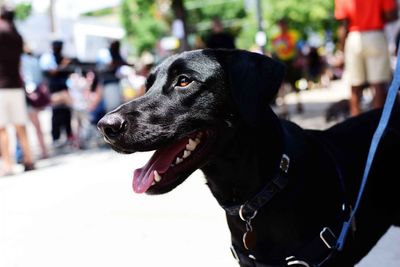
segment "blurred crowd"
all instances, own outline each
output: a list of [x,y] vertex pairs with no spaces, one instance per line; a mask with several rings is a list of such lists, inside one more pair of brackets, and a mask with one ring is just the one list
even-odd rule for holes
[[[35,169],[35,159],[44,159],[60,153],[104,146],[103,140],[96,128],[97,121],[106,113],[116,108],[121,104],[144,94],[146,77],[151,69],[157,63],[152,53],[146,53],[133,64],[127,61],[121,54],[120,40],[110,41],[109,46],[99,51],[96,62],[89,63],[65,56],[63,52],[63,41],[56,39],[51,42],[51,51],[40,55],[33,54],[22,38],[14,24],[14,11],[2,6],[0,20],[0,157],[2,162],[0,176],[12,174],[14,162],[23,164],[25,172]],[[276,23],[277,33],[269,40],[270,46],[266,54],[286,64],[286,76],[277,97],[272,104],[279,107],[279,116],[289,118],[289,111],[284,97],[290,92],[296,93],[297,99],[296,112],[302,113],[304,109],[300,95],[302,91],[315,88],[328,87],[332,80],[341,79],[345,72],[350,75],[351,97],[334,104],[327,112],[331,112],[330,117],[335,117],[335,113],[344,112],[347,116],[359,114],[362,110],[363,92],[367,89],[373,91],[374,97],[370,107],[381,107],[384,102],[387,86],[392,74],[390,59],[396,56],[396,51],[390,51],[383,29],[385,24],[397,20],[397,6],[394,0],[375,1],[335,0],[335,17],[340,24],[336,35],[328,28],[322,41],[316,42],[310,35],[306,40],[293,27],[293,23],[287,18],[282,18]],[[193,49],[202,48],[236,48],[235,39],[226,29],[220,18],[215,17],[211,23],[210,34],[203,40],[197,40]],[[51,114],[48,123],[51,129],[51,143],[46,140],[40,115],[44,110]],[[17,141],[15,147],[11,147],[10,137],[7,128],[10,124],[14,127]],[[39,146],[39,156],[34,157],[30,142],[35,137]],[[30,121],[37,136],[28,138],[26,126]],[[264,49],[255,46],[252,51],[262,53]],[[396,43],[400,38],[400,34],[396,35]],[[338,36],[338,40],[334,40],[334,36]]]
[[[97,130],[96,125],[99,119],[106,113],[116,108],[123,103],[144,94],[145,80],[154,63],[154,57],[150,54],[144,54],[135,65],[128,63],[121,54],[120,40],[110,41],[109,46],[100,51],[96,62],[89,63],[66,57],[63,52],[63,41],[55,39],[51,43],[51,51],[40,55],[34,55],[24,43],[14,24],[14,11],[2,6],[0,16],[0,158],[3,163],[0,170],[0,176],[13,175],[14,163],[22,163],[26,172],[35,169],[35,159],[45,159],[52,156],[73,151],[103,146],[104,142]],[[51,115],[47,124],[50,125],[51,141],[46,140],[40,114],[45,111]],[[29,122],[33,125],[36,136],[27,136],[27,126]],[[32,141],[37,141],[39,149],[38,157],[33,156]],[[16,133],[15,148],[10,135]],[[8,126],[13,126],[16,131],[9,131]]]

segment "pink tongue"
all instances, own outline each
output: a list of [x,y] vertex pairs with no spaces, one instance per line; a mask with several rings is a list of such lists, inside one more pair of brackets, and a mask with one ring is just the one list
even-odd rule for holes
[[133,178],[133,188],[134,192],[139,193],[145,193],[152,184],[154,180],[154,173],[155,169],[159,174],[165,173],[170,166],[175,160],[178,154],[185,149],[188,139],[184,138],[176,143],[160,149],[156,151],[146,165],[141,168],[135,170]]

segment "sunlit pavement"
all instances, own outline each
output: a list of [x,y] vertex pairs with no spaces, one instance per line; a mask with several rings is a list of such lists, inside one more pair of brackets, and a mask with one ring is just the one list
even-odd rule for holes
[[[0,177],[0,267],[92,267],[131,266],[144,267],[169,266],[216,266],[220,267],[237,266],[229,250],[230,238],[223,211],[212,196],[205,184],[201,173],[197,171],[182,185],[170,193],[162,196],[135,195],[131,188],[133,169],[143,166],[150,154],[120,155],[107,149],[98,149],[42,160],[37,163],[38,169],[28,173],[23,173],[16,169],[17,175],[6,177]],[[304,117],[294,114],[292,119],[307,127],[324,128],[323,110],[329,102],[341,99],[347,93],[339,88],[316,90],[303,93],[302,100],[306,104]],[[400,267],[400,228],[391,228],[373,251],[357,267]]]

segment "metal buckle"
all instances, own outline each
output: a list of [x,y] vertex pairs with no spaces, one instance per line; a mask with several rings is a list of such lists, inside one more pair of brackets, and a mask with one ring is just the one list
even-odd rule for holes
[[287,173],[289,168],[290,160],[289,156],[285,154],[283,154],[280,162],[280,168],[283,172]]
[[242,220],[246,222],[250,222],[257,214],[257,210],[254,211],[253,215],[248,218],[245,218],[243,214],[243,211],[245,204],[244,204],[240,206],[239,212],[239,216]]
[[298,265],[299,266],[310,267],[310,265],[304,261],[298,260],[294,257],[296,256],[290,256],[285,259],[287,262],[287,266],[294,266]]
[[328,249],[332,249],[335,245],[336,241],[336,237],[330,229],[331,228],[325,227],[324,227],[320,233],[320,238],[328,248]]

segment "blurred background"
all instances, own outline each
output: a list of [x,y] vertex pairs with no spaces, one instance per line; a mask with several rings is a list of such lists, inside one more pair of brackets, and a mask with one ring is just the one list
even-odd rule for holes
[[[304,127],[316,129],[325,129],[351,115],[349,104],[351,94],[349,78],[344,66],[344,57],[340,41],[340,23],[335,17],[335,0],[284,1],[270,0],[98,0],[94,1],[70,0],[0,0],[0,6],[5,5],[15,12],[15,25],[24,42],[24,57],[22,61],[22,74],[30,119],[27,125],[28,140],[33,160],[28,165],[14,127],[7,127],[12,166],[5,164],[5,155],[0,155],[0,266],[8,267],[61,266],[132,266],[149,267],[162,265],[173,266],[237,266],[229,251],[230,239],[223,211],[208,191],[200,172],[196,172],[181,186],[169,194],[157,197],[134,195],[131,189],[132,170],[143,165],[150,155],[146,153],[122,156],[109,149],[96,129],[98,118],[119,105],[142,95],[146,78],[151,68],[170,55],[188,50],[218,47],[238,48],[265,54],[290,63],[294,70],[293,75],[282,87],[279,94],[271,105],[280,117],[292,120]],[[399,229],[393,227],[370,254],[358,267],[382,266],[389,267],[400,266]],[[400,21],[395,20],[384,27],[392,70],[395,64]],[[373,91],[366,83],[360,100],[362,111],[372,108]],[[281,49],[281,35],[284,28],[289,30],[294,46],[289,50]],[[55,122],[61,113],[64,114],[62,127]]]
[[[62,38],[65,42],[65,54],[86,61],[94,61],[98,50],[107,46],[109,40],[118,39],[125,41],[126,53],[133,59],[147,51],[155,54],[159,57],[175,50],[193,49],[204,46],[206,36],[211,32],[212,18],[218,16],[222,21],[224,29],[234,35],[237,47],[243,49],[253,49],[256,45],[256,33],[261,30],[265,32],[267,40],[272,38],[278,30],[277,21],[284,17],[290,19],[290,25],[301,33],[301,38],[314,46],[321,47],[334,40],[337,25],[333,15],[334,1],[313,0],[307,5],[294,0],[282,1],[230,0],[215,1],[165,0],[156,1],[112,0],[86,1],[66,0],[6,1],[1,2],[13,3],[17,14],[17,24],[25,40],[30,46],[34,53],[43,53],[49,49],[50,40],[54,38]],[[270,42],[266,42],[267,50],[270,50]]]
[[[61,39],[65,42],[65,54],[71,57],[75,57],[82,61],[95,61],[98,51],[108,45],[111,40],[122,40],[124,44],[124,54],[133,61],[145,52],[153,53],[157,58],[163,58],[166,54],[191,49],[205,47],[207,37],[212,30],[212,21],[213,17],[219,17],[225,30],[234,35],[236,48],[254,50],[261,45],[265,45],[266,53],[272,53],[271,40],[279,31],[278,21],[283,18],[287,19],[290,27],[298,31],[303,45],[319,49],[319,54],[328,55],[334,52],[337,38],[337,28],[339,24],[334,17],[334,1],[313,0],[306,4],[293,0],[280,1],[264,0],[223,0],[219,1],[165,0],[154,1],[138,0],[100,0],[96,1],[58,0],[37,0],[29,1],[19,0],[9,1],[2,0],[0,2],[11,3],[15,8],[17,20],[17,25],[26,42],[35,54],[40,54],[50,50],[50,41],[56,38]],[[394,40],[398,27],[398,23],[391,23],[387,28],[391,47],[394,49]],[[260,32],[264,32],[266,38],[261,38]]]

